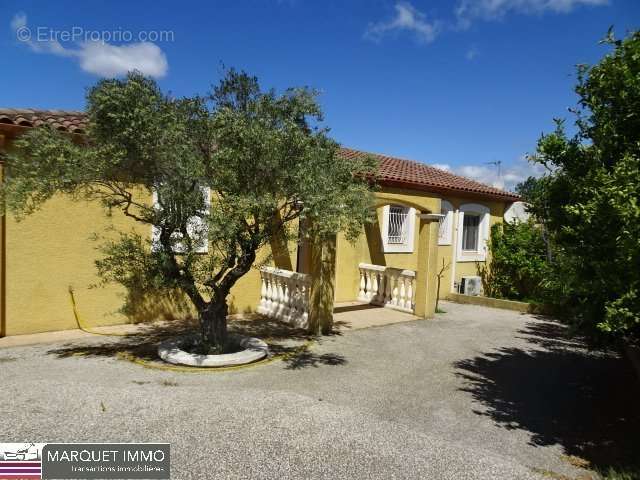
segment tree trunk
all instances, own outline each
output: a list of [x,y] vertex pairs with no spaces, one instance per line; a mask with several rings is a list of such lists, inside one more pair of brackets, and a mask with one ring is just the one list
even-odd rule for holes
[[225,299],[214,301],[209,302],[203,310],[199,312],[199,316],[203,341],[204,345],[210,348],[215,348],[220,353],[224,353],[227,341],[227,319],[228,307]]

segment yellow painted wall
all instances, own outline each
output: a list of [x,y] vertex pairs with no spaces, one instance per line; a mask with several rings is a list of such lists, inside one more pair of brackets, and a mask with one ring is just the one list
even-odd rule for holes
[[[98,242],[92,239],[93,234],[109,235],[108,226],[120,231],[136,231],[142,235],[151,235],[151,227],[129,219],[116,210],[109,218],[99,204],[72,200],[63,196],[56,196],[45,204],[41,210],[18,222],[10,214],[6,218],[6,330],[5,335],[12,335],[77,328],[68,288],[73,289],[78,311],[85,326],[107,325],[186,317],[195,313],[183,295],[146,297],[137,299],[134,310],[122,313],[126,291],[118,284],[90,288],[99,282],[94,262],[99,257]],[[257,266],[235,284],[229,297],[230,313],[251,311],[258,305],[260,292],[260,274]],[[259,255],[259,262],[268,257],[268,263],[286,269],[295,268],[296,246],[290,244],[287,251],[271,258],[267,247]]]
[[[82,202],[74,202],[62,197],[55,197],[44,205],[40,211],[18,223],[10,214],[6,220],[7,255],[6,262],[6,286],[7,335],[77,328],[70,302],[69,287],[73,288],[78,306],[88,324],[95,325],[124,323],[128,320],[116,311],[122,306],[123,289],[115,286],[103,288],[89,289],[90,285],[99,282],[93,261],[97,256],[96,243],[90,240],[92,233],[101,233],[109,223],[99,205]],[[130,228],[134,226],[119,216],[114,216],[112,220],[116,227]]]
[[[454,214],[453,222],[452,245],[440,245],[438,248],[438,257],[437,268],[438,272],[442,269],[443,261],[446,268],[442,277],[440,288],[440,298],[445,298],[451,291],[451,276],[452,272],[451,263],[454,249],[459,237],[458,226],[458,216]],[[444,196],[441,200],[448,200],[452,205],[455,212],[462,204],[473,203],[487,206],[490,210],[490,226],[502,221],[505,209],[507,205],[505,202]],[[455,267],[455,282],[460,282],[462,276],[470,276],[477,275],[477,264],[473,261],[457,261]],[[489,256],[486,261],[490,261]]]
[[336,278],[336,302],[343,302],[354,301],[357,297],[359,286],[359,263],[367,263],[417,271],[417,264],[419,240],[419,220],[416,218],[416,228],[414,228],[414,248],[412,253],[383,253],[381,230],[383,224],[382,215],[384,205],[399,204],[415,208],[423,213],[437,213],[440,209],[440,199],[433,194],[410,190],[386,188],[376,194],[378,222],[366,228],[355,243],[348,242],[343,235],[338,235],[336,258],[337,269]]
[[[103,234],[110,225],[121,231],[135,230],[142,235],[151,235],[150,226],[137,224],[116,211],[108,218],[100,205],[57,196],[45,204],[41,210],[18,223],[11,215],[6,216],[5,302],[3,306],[6,312],[6,335],[11,335],[77,328],[68,289],[73,289],[80,316],[87,326],[107,325],[187,316],[194,314],[188,303],[182,298],[155,297],[138,300],[135,311],[124,314],[120,311],[124,304],[126,291],[118,285],[94,288],[89,287],[99,282],[94,263],[100,252],[96,250],[98,243],[90,238],[96,233]],[[436,213],[440,211],[440,199],[436,194],[400,189],[385,189],[376,193],[378,223],[367,228],[354,244],[348,242],[343,235],[338,235],[336,257],[336,302],[354,301],[358,293],[359,275],[358,264],[362,262],[418,271],[417,261],[419,242],[418,219],[414,231],[414,248],[412,253],[383,253],[381,243],[382,207],[386,204],[401,204],[413,207],[424,213]],[[258,265],[236,283],[229,298],[231,313],[252,311],[258,304],[261,284]],[[283,241],[274,243],[259,254],[259,263],[268,257],[267,263],[288,270],[296,270],[297,247],[294,241],[288,245]],[[467,202],[483,203],[491,208],[491,224],[501,220],[504,208],[504,203],[446,198],[456,207]],[[465,274],[475,274],[475,264],[471,262],[458,262],[456,269],[456,279]],[[441,287],[441,299],[450,291],[450,269],[445,274]],[[437,266],[451,254],[451,247],[438,248]],[[275,250],[277,254],[270,257],[270,250]]]
[[[401,204],[413,207],[425,212],[440,213],[440,199],[449,201],[455,210],[463,204],[474,203],[487,206],[490,210],[490,225],[501,222],[506,206],[505,202],[471,198],[462,198],[445,196],[441,198],[437,195],[412,190],[384,189],[376,193],[378,222],[374,225],[365,229],[355,243],[348,242],[343,235],[338,235],[337,250],[336,303],[354,301],[357,297],[359,286],[359,263],[368,263],[417,271],[418,239],[418,228],[414,229],[414,248],[412,253],[383,253],[381,229],[383,204]],[[453,250],[457,236],[457,216],[454,216],[452,244],[439,246],[436,267],[437,272],[441,271],[444,262],[445,269],[440,283],[440,298],[445,298],[451,289],[451,265]],[[477,275],[477,264],[472,261],[457,261],[455,271],[455,281],[459,282],[462,276]]]

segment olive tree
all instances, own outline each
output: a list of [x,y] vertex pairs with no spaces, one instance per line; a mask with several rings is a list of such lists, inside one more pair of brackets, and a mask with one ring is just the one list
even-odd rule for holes
[[208,351],[224,351],[227,337],[228,296],[234,284],[254,266],[258,252],[276,236],[291,239],[298,221],[306,224],[305,235],[316,241],[341,231],[353,239],[371,216],[371,179],[376,165],[370,160],[348,161],[336,158],[338,146],[327,134],[316,92],[307,88],[293,88],[281,93],[261,90],[256,78],[231,69],[209,95],[178,99],[163,93],[153,80],[132,72],[126,78],[100,80],[87,94],[88,129],[81,142],[46,126],[35,128],[17,140],[15,152],[6,157],[6,180],[1,190],[4,206],[20,218],[33,212],[56,193],[100,202],[110,212],[119,213],[154,230],[153,237],[132,230],[120,232],[102,245],[103,256],[95,263],[104,281],[115,281],[130,289],[182,291],[198,313],[204,345]]

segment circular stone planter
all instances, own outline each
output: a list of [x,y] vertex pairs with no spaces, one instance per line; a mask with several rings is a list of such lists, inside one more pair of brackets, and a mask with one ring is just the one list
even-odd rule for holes
[[161,343],[158,347],[158,353],[161,359],[169,363],[197,367],[217,367],[234,366],[248,364],[264,358],[269,354],[268,346],[265,342],[257,338],[237,335],[229,335],[229,341],[236,343],[242,350],[234,353],[213,355],[194,354],[184,350],[185,347],[193,342],[195,335],[189,335],[168,340]]

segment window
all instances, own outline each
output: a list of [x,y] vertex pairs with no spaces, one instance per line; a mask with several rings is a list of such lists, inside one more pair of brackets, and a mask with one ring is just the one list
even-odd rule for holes
[[[199,253],[208,253],[208,229],[206,216],[209,212],[211,194],[209,187],[201,187],[205,208],[200,215],[190,217],[187,221],[187,232],[192,241],[197,243],[195,251]],[[160,248],[160,227],[152,226],[152,247],[155,251]],[[174,244],[174,252],[179,253],[184,252],[184,247],[181,243],[182,234],[179,232],[174,232],[171,237],[176,241]],[[153,202],[154,208],[159,209],[158,195],[155,190],[153,193]],[[176,216],[181,214],[178,210],[179,206],[177,204],[174,208]]]
[[454,212],[452,204],[446,200],[442,200],[441,205],[441,214],[444,215],[439,222],[439,228],[438,245],[451,245],[452,241],[453,219]]
[[408,228],[408,209],[400,206],[391,206],[389,209],[389,216],[387,238],[389,244],[402,244],[406,243]]
[[490,212],[489,208],[483,205],[477,204],[465,204],[460,206],[458,217],[457,244],[457,255],[458,261],[486,261],[486,243],[488,239],[489,232]]
[[403,252],[408,253],[413,251],[415,216],[415,209],[399,205],[386,205],[383,211],[383,251],[387,253],[399,253]]
[[480,216],[472,213],[465,213],[463,220],[462,245],[463,251],[477,251],[478,249],[479,238]]

